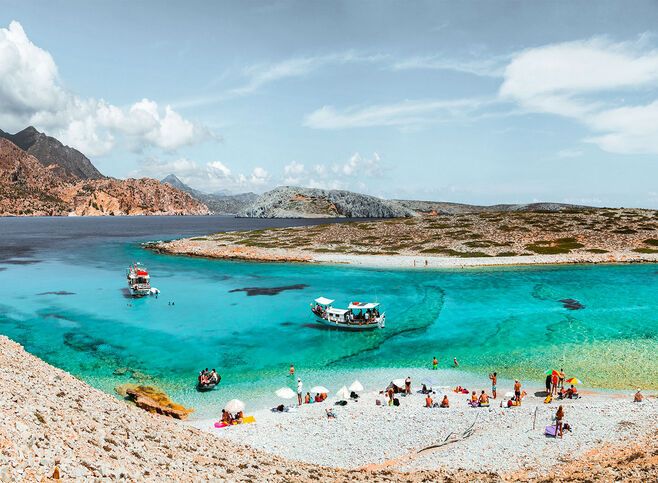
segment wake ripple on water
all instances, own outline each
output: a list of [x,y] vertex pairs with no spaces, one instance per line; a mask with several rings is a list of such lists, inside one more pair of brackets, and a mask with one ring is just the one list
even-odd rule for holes
[[445,291],[441,287],[435,286],[424,286],[424,295],[422,301],[412,307],[400,318],[391,323],[387,323],[386,328],[382,330],[378,330],[378,336],[371,346],[362,349],[333,360],[327,364],[331,366],[351,365],[357,363],[358,359],[375,352],[382,351],[387,343],[406,335],[417,333],[421,333],[427,330],[439,317],[444,304],[445,296]]

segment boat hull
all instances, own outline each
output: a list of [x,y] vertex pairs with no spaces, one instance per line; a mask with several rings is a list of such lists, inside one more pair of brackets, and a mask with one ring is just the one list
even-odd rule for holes
[[315,314],[314,314],[317,322],[323,325],[334,328],[347,331],[368,331],[377,329],[382,328],[377,322],[372,323],[354,324],[349,324],[338,322],[330,321]]

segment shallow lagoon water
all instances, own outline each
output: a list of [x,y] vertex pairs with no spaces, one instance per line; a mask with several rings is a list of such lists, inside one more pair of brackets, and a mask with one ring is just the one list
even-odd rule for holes
[[[348,372],[367,369],[427,367],[435,354],[446,370],[457,356],[465,380],[484,379],[489,371],[497,370],[501,377],[542,380],[544,369],[561,366],[593,388],[658,388],[658,299],[658,267],[654,265],[557,266],[452,270],[386,270],[298,264],[275,264],[219,261],[155,254],[140,247],[139,241],[194,235],[226,229],[255,228],[287,222],[266,220],[239,220],[217,217],[186,218],[176,217],[153,219],[38,219],[0,220],[0,332],[25,345],[30,352],[110,393],[116,385],[132,381],[130,371],[166,389],[174,398],[198,408],[200,417],[229,397],[272,403],[272,391],[293,381],[285,375],[292,361],[309,387],[317,382],[334,389],[347,382]],[[308,306],[319,294],[337,299],[337,304],[375,299],[381,301],[388,316],[386,329],[367,333],[345,333],[315,325]],[[153,285],[162,291],[158,298],[129,299],[125,295],[125,267],[134,260],[149,266]],[[216,367],[223,377],[220,391],[199,395],[194,390],[195,375],[201,367]],[[565,299],[576,299],[584,308],[572,311]],[[126,375],[114,375],[118,368],[130,368]]]

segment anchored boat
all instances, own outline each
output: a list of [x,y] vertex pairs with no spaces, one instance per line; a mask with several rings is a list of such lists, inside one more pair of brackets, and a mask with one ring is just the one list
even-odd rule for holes
[[131,295],[134,297],[140,297],[159,293],[159,290],[150,286],[150,276],[147,269],[139,263],[135,263],[127,269],[127,280]]
[[335,308],[332,305],[334,300],[323,297],[318,297],[311,305],[311,310],[315,316],[317,321],[328,326],[347,330],[358,331],[381,329],[385,327],[385,313],[380,313],[379,309],[380,303],[373,303],[351,302],[347,309]]

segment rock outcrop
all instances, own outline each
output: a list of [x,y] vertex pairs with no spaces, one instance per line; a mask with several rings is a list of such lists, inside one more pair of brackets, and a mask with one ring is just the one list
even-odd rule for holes
[[84,154],[77,150],[68,146],[63,145],[60,141],[37,130],[34,127],[30,126],[13,135],[0,130],[0,137],[8,139],[21,149],[35,157],[42,164],[47,167],[54,166],[61,168],[63,174],[84,180],[91,179],[100,179],[104,177]]
[[102,177],[98,179],[81,179],[66,172],[60,165],[52,164],[45,166],[36,158],[5,138],[0,138],[0,216],[48,216],[85,215],[89,216],[108,215],[201,215],[208,214],[207,207],[187,194],[170,186],[149,178],[121,180]]
[[327,190],[284,186],[275,189],[264,194],[253,204],[241,212],[239,216],[261,218],[324,218],[343,217],[384,218],[409,217],[416,215],[413,211],[393,201],[384,200],[373,196],[338,190]]
[[186,419],[194,410],[183,406],[174,402],[161,390],[152,386],[137,385],[131,384],[125,384],[114,389],[117,393],[136,405],[138,407],[149,412],[166,416],[181,420]]
[[223,214],[234,215],[244,210],[258,199],[258,195],[252,192],[232,194],[206,193],[195,189],[182,182],[176,175],[171,174],[160,181],[187,193],[195,199],[206,205],[213,214]]

